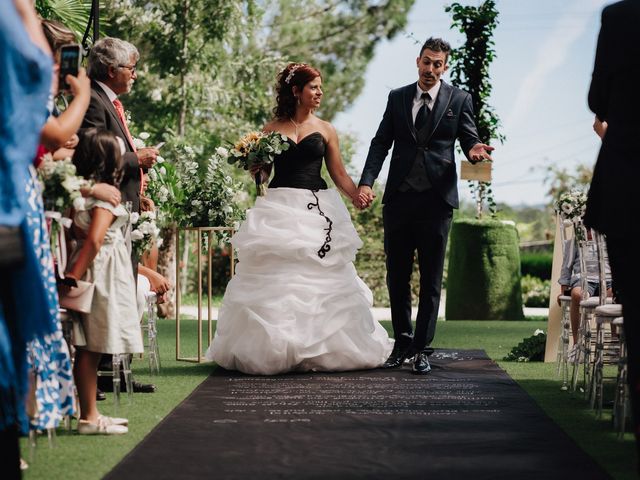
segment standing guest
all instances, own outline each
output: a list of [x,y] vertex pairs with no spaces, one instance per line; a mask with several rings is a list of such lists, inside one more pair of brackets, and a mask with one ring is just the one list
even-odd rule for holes
[[151,147],[136,149],[125,118],[124,108],[118,96],[130,92],[137,77],[137,65],[139,54],[136,48],[128,42],[118,39],[108,37],[95,42],[88,57],[88,74],[91,80],[91,99],[82,124],[83,129],[94,127],[108,130],[125,140],[126,153],[123,155],[124,173],[120,187],[123,202],[132,202],[132,211],[139,213],[142,178],[143,173],[156,162],[158,150]]
[[[471,95],[442,81],[441,77],[448,68],[449,44],[440,38],[429,38],[422,47],[416,61],[418,81],[389,93],[387,106],[377,132],[372,140],[359,185],[361,201],[369,205],[374,197],[372,188],[390,148],[394,145],[383,201],[384,246],[386,257],[387,277],[395,342],[393,351],[383,367],[398,368],[408,357],[414,357],[413,372],[424,375],[431,370],[427,356],[434,351],[430,346],[434,337],[440,297],[445,252],[453,209],[458,207],[457,177],[454,150],[455,140],[459,139],[462,150],[470,161],[475,162],[491,158],[488,153],[494,148],[480,142],[475,124]],[[415,334],[412,329],[410,278],[417,249],[420,274],[420,292]]]
[[640,22],[640,0],[624,0],[608,6],[602,11],[602,23],[597,45],[594,67],[588,98],[590,108],[596,115],[595,131],[602,137],[602,144],[596,164],[588,197],[585,224],[605,234],[615,291],[623,307],[624,327],[628,350],[628,374],[637,448],[640,458],[640,301],[637,289],[640,266],[640,255],[636,235],[638,213],[637,181],[640,176],[640,154],[637,147],[637,140],[640,136],[640,97],[637,80],[640,75],[640,32],[637,27]]
[[[129,221],[129,214],[121,204],[116,207],[108,203],[90,197],[86,202],[85,210],[74,212],[74,229],[78,242],[71,255],[70,266],[65,275],[65,281],[73,282],[81,279],[93,283],[95,287],[90,313],[82,314],[81,330],[76,336],[77,348],[74,371],[80,406],[80,418],[77,429],[80,434],[121,434],[127,432],[128,420],[101,416],[96,406],[97,370],[102,353],[115,354],[143,353],[142,340],[135,298],[135,284],[128,251],[121,227]],[[122,177],[122,164],[120,146],[115,135],[105,130],[89,129],[82,136],[73,157],[78,173],[87,179],[117,185]]]
[[[142,176],[156,161],[158,150],[152,147],[136,149],[128,127],[123,105],[118,97],[130,92],[137,77],[137,65],[139,54],[135,46],[128,42],[115,38],[107,37],[95,42],[88,57],[88,73],[92,83],[91,100],[82,125],[83,129],[94,127],[108,130],[124,140],[125,150],[123,157],[123,177],[119,185],[123,202],[131,202],[133,212],[140,212],[140,196],[142,192]],[[134,381],[133,386],[134,392],[150,393],[157,389],[154,384],[144,384]],[[100,377],[100,389],[108,391],[112,390],[111,377]],[[101,370],[111,370],[111,359],[107,355],[101,362]],[[132,257],[131,262],[135,279],[137,275],[138,258]],[[132,293],[135,300],[135,288]]]
[[[52,333],[53,324],[49,323],[47,294],[37,255],[37,246],[30,241],[26,216],[29,200],[26,190],[29,179],[29,167],[35,154],[41,129],[47,118],[46,103],[50,87],[52,64],[49,49],[30,0],[4,1],[0,18],[0,64],[4,67],[0,79],[0,392],[0,461],[3,479],[17,479],[21,477],[18,438],[19,429],[25,431],[27,424],[24,406],[28,382],[27,378],[26,343],[36,337]],[[29,301],[21,303],[21,292],[29,292]]]

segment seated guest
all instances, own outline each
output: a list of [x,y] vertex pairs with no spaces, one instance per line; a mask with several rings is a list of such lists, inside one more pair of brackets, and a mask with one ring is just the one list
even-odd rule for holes
[[[563,295],[571,296],[570,313],[570,319],[573,341],[573,346],[569,353],[569,359],[574,360],[577,350],[577,345],[576,345],[580,319],[580,303],[583,299],[579,250],[577,239],[573,238],[565,241],[564,252],[560,276],[558,282],[561,286],[561,292],[558,297],[558,304],[560,305],[560,296]],[[585,260],[587,272],[587,297],[589,297],[600,294],[599,272],[597,252],[590,248],[585,249],[586,256]],[[612,285],[611,275],[608,258],[605,259],[606,275],[607,295],[612,296],[611,284]]]
[[[72,253],[66,279],[80,279],[95,283],[95,289],[90,314],[82,314],[81,330],[78,334],[76,359],[74,369],[76,384],[80,401],[80,418],[77,429],[80,434],[121,434],[127,432],[128,420],[101,416],[96,406],[97,368],[102,353],[115,354],[143,353],[143,347],[135,297],[130,293],[136,290],[129,254],[121,228],[129,220],[129,214],[123,206],[114,207],[109,203],[91,198],[86,201],[86,210],[74,212],[74,231],[79,239]],[[122,157],[120,145],[115,135],[105,130],[89,129],[82,137],[72,158],[78,173],[88,179],[117,186],[122,176]]]

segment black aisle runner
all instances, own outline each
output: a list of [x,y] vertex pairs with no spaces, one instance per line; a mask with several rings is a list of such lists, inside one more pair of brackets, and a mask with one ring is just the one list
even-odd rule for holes
[[303,479],[486,479],[604,479],[609,477],[556,426],[521,388],[480,351],[438,350],[432,357],[433,372],[424,378],[412,375],[407,367],[396,371],[381,370],[339,373],[293,374],[274,377],[252,377],[219,369],[212,374],[108,475],[108,479],[263,479],[280,478]]

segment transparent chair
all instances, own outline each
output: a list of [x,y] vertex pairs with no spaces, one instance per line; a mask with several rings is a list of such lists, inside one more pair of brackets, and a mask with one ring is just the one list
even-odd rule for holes
[[[622,304],[606,304],[601,293],[600,298],[600,305],[594,309],[594,317],[596,326],[594,352],[590,389],[590,395],[591,407],[596,409],[596,415],[601,417],[603,401],[604,365],[617,365],[620,355],[620,345],[617,338],[613,337],[613,321],[617,318],[622,316]],[[607,299],[606,292],[607,288],[606,279],[606,249],[604,236],[594,231],[598,253],[598,267],[600,274],[599,287],[601,292],[605,292],[604,299]]]
[[133,396],[132,373],[130,365],[130,358],[129,354],[112,354],[112,370],[98,370],[98,376],[108,376],[112,377],[113,384],[114,402],[116,409],[120,406],[121,382],[121,378],[124,378],[128,400],[131,403]]
[[617,365],[617,370],[615,394],[612,419],[614,428],[616,431],[620,440],[623,439],[627,420],[630,416],[629,395],[627,376],[627,358],[624,331],[624,324],[622,316],[612,320],[612,325],[616,326],[618,330],[619,353]]
[[[575,221],[574,228],[578,245],[582,295],[583,299],[580,303],[580,323],[577,338],[577,353],[574,358],[573,365],[571,387],[573,391],[577,391],[579,382],[580,388],[588,397],[590,393],[592,368],[591,368],[594,344],[592,340],[595,336],[594,325],[594,314],[596,307],[607,303],[611,303],[611,299],[607,298],[607,291],[600,289],[599,296],[589,297],[588,292],[588,281],[601,282],[599,273],[594,277],[589,277],[587,265],[591,260],[598,257],[597,233],[586,228],[581,221]],[[581,382],[578,381],[581,375]]]
[[155,292],[148,292],[145,294],[146,316],[146,321],[142,324],[142,329],[146,334],[147,344],[144,346],[147,353],[149,364],[150,374],[159,374],[160,370],[160,359],[159,348],[157,340],[157,323],[156,306],[157,296]]

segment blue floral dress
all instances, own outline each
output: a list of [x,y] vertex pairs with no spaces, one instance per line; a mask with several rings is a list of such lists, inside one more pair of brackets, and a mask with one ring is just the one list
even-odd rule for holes
[[[39,183],[34,178],[35,173],[25,187],[29,208],[26,215],[26,230],[39,262],[42,280],[45,286],[49,321],[53,326],[53,333],[37,337],[28,344],[28,363],[30,371],[35,373],[35,383],[36,415],[30,419],[30,428],[37,430],[56,428],[63,417],[74,413],[73,377],[69,351],[63,336],[59,316],[57,291],[50,245]],[[27,303],[28,294],[21,300]]]

